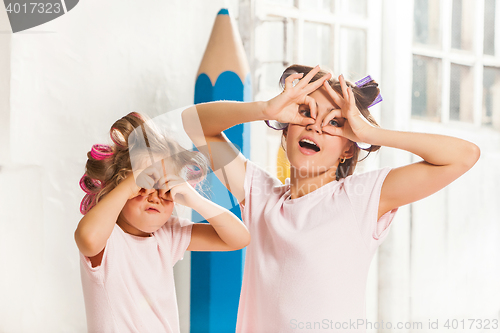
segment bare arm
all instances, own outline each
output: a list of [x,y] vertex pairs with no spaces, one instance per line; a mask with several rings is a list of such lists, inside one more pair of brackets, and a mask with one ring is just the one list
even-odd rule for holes
[[130,174],[126,179],[99,201],[96,206],[91,209],[80,221],[74,235],[78,247],[81,253],[88,257],[93,257],[97,255],[104,249],[105,245],[113,230],[114,226],[121,211],[128,200],[141,189],[135,183],[134,177]]
[[206,218],[209,223],[198,223],[193,225],[191,240],[187,250],[192,251],[228,251],[241,249],[250,243],[250,234],[245,226],[234,214],[227,210],[208,200],[203,198],[192,208]]
[[244,203],[244,190],[243,186],[244,182],[246,167],[246,159],[222,132],[228,128],[241,123],[264,119],[262,112],[264,105],[262,102],[243,103],[235,102],[213,102],[194,106],[184,111],[182,115],[184,129],[198,149],[207,156],[211,164],[211,167],[215,174],[222,183],[236,198],[240,203]]
[[378,217],[393,209],[422,199],[440,190],[468,171],[476,162],[480,155],[480,150],[475,144],[461,139],[441,135],[393,131],[375,128],[366,139],[371,144],[396,148],[408,151],[421,157],[424,161],[393,169],[387,176],[382,186]]
[[[405,150],[421,157],[424,161],[393,169],[387,176],[382,186],[378,214],[378,218],[390,210],[422,199],[440,190],[462,175],[474,165],[480,156],[480,150],[475,144],[461,139],[442,135],[394,131],[371,126],[364,118],[356,106],[352,90],[346,86],[343,76],[338,78],[341,83],[344,99],[328,86],[324,85],[336,103],[341,107],[343,116],[347,119],[343,127],[335,128],[328,128],[323,130],[332,135],[342,135],[355,142],[365,142],[370,144],[390,147]],[[324,123],[328,122],[330,118],[326,117]]]
[[[245,225],[232,213],[228,210],[214,203],[197,193],[192,186],[182,181],[178,181],[178,183],[171,188],[169,194],[174,201],[195,210],[203,216],[209,223],[197,223],[192,226],[191,240],[187,250],[192,251],[228,251],[240,249],[248,245],[250,241],[250,235]],[[177,180],[166,184],[168,185],[177,182]],[[161,190],[166,191],[167,189]]]

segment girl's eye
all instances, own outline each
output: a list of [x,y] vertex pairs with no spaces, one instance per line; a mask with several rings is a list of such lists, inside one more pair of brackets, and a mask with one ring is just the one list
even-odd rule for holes
[[299,114],[300,114],[305,117],[311,117],[310,112],[310,110],[308,109],[301,109],[300,111],[299,109]]
[[330,120],[328,124],[334,126],[339,127],[340,125],[335,119],[331,119],[333,120]]

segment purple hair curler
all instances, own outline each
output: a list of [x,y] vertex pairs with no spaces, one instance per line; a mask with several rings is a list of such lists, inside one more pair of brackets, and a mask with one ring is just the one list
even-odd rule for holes
[[[370,75],[367,76],[355,82],[355,85],[361,88],[366,85],[373,80]],[[383,101],[382,95],[379,93],[377,97],[375,99],[367,108],[369,108],[373,106],[382,101]]]

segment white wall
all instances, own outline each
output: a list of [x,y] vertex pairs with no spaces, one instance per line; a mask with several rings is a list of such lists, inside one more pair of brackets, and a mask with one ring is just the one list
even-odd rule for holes
[[[0,33],[0,146],[0,226],[0,332],[86,332],[84,305],[80,282],[78,251],[73,239],[73,233],[80,219],[79,206],[83,194],[77,184],[84,171],[86,155],[92,144],[109,142],[108,131],[113,122],[131,111],[143,112],[153,117],[171,109],[192,103],[195,78],[217,11],[235,1],[203,1],[161,0],[133,1],[108,0],[104,1],[82,1],[63,17],[18,34]],[[0,31],[8,30],[7,18],[2,4],[0,10]],[[185,286],[189,279],[189,272],[180,274]],[[188,308],[182,307],[185,326]]]

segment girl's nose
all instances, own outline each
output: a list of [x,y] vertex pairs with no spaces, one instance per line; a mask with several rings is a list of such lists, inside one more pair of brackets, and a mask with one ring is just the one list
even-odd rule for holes
[[155,203],[159,203],[160,201],[159,194],[158,196],[158,191],[155,191],[151,193],[148,196],[148,202]]
[[320,134],[322,134],[321,119],[320,121],[319,117],[318,117],[315,122],[315,123],[307,125],[306,128],[307,130],[311,130],[316,132]]

